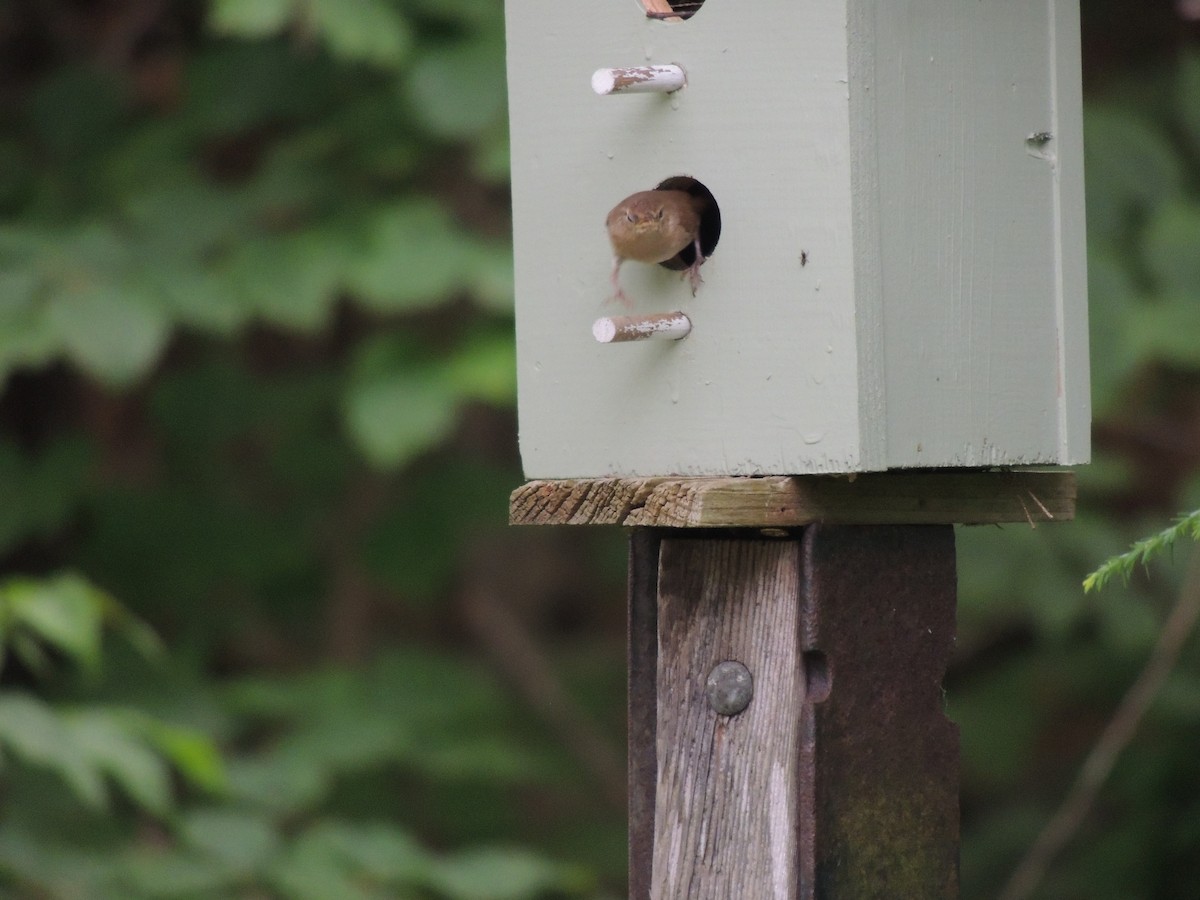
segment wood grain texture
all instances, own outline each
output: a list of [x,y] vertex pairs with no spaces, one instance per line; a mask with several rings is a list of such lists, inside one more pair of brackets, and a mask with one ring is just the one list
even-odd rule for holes
[[[662,541],[659,572],[658,755],[652,898],[656,900],[788,900],[797,896],[798,730],[803,687],[799,662],[800,553],[798,541],[677,538]],[[704,684],[714,665],[733,659],[748,667],[754,679],[754,696],[748,708],[735,717],[719,716],[708,707]]]
[[958,524],[1062,522],[1074,518],[1076,491],[1074,473],[1063,471],[959,472],[911,472],[867,474],[852,479],[827,476],[775,476],[760,478],[665,478],[530,482],[514,491],[510,499],[511,524],[609,524],[684,528],[793,527],[819,522],[845,524]]

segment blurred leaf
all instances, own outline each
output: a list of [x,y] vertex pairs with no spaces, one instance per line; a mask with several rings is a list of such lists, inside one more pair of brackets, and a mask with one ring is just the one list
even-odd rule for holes
[[291,20],[296,8],[296,0],[214,0],[209,17],[209,25],[215,32],[233,34],[250,38],[268,37],[279,33]]
[[227,771],[217,748],[209,737],[192,729],[168,723],[150,716],[126,712],[129,727],[133,729],[174,767],[185,780],[201,789],[214,793],[224,792],[228,785]]
[[34,130],[43,148],[61,160],[85,159],[89,161],[96,159],[109,141],[113,140],[128,115],[120,82],[112,73],[82,65],[60,67],[42,81],[34,96],[30,109]]
[[332,62],[322,55],[309,53],[281,42],[225,42],[206,46],[190,60],[187,72],[186,107],[180,112],[197,135],[210,136],[231,135],[271,123],[298,121],[331,109],[340,79]]
[[387,0],[309,0],[307,27],[324,37],[332,53],[340,57],[395,68],[406,59],[413,40],[407,23],[395,6]]
[[8,442],[0,442],[0,484],[4,484],[4,502],[0,504],[0,552],[8,552],[20,541],[36,538],[46,538],[64,526],[88,493],[88,477],[93,455],[90,447],[82,441],[64,439],[48,444],[36,455],[27,455]]
[[1194,47],[1184,46],[1178,63],[1177,84],[1177,112],[1184,129],[1191,141],[1193,153],[1200,153],[1200,53]]
[[1088,293],[1091,359],[1096,360],[1092,367],[1092,394],[1094,407],[1098,415],[1112,409],[1136,366],[1144,360],[1145,347],[1130,339],[1139,318],[1147,313],[1147,306],[1139,295],[1122,255],[1111,249],[1093,245],[1088,253]]
[[276,814],[291,815],[311,810],[328,792],[333,774],[320,758],[312,757],[304,758],[287,753],[261,751],[254,755],[230,758],[227,767],[229,796],[236,800]]
[[282,894],[290,900],[324,900],[335,897],[348,900],[417,900],[413,894],[376,891],[365,885],[362,877],[348,868],[342,861],[313,851],[302,839],[286,855],[273,866],[269,876],[271,881]]
[[1157,125],[1145,119],[1136,110],[1095,103],[1085,107],[1085,165],[1087,173],[1087,215],[1089,238],[1118,244],[1129,239],[1129,227],[1135,214],[1143,214],[1179,195],[1183,185],[1183,166],[1178,154]]
[[470,237],[455,226],[442,206],[425,199],[415,199],[381,210],[369,224],[369,234],[349,272],[349,286],[369,308],[385,311],[421,309],[441,304],[464,285],[471,266],[474,247]]
[[466,39],[427,51],[418,58],[405,85],[413,109],[432,134],[441,138],[460,139],[472,137],[500,120],[505,108],[506,94],[503,32],[489,30]]
[[211,808],[190,811],[180,819],[178,826],[180,836],[184,844],[202,856],[218,860],[229,870],[249,874],[264,866],[280,849],[279,839],[271,822],[266,818],[232,810]]
[[118,386],[127,385],[142,375],[157,360],[169,337],[169,324],[161,307],[153,299],[130,285],[80,282],[63,288],[53,297],[49,309],[50,320],[56,327],[68,353],[83,367],[105,381]]
[[507,330],[502,333],[478,333],[468,338],[449,359],[445,369],[445,377],[452,390],[460,397],[481,400],[498,406],[511,405],[515,402],[516,388],[516,362],[515,343],[511,334]]
[[482,134],[476,143],[472,169],[475,175],[484,181],[499,184],[508,184],[511,162],[508,128],[504,127],[495,127]]
[[392,884],[408,884],[423,881],[430,870],[431,856],[410,834],[391,825],[380,823],[353,824],[334,821],[326,821],[313,826],[298,839],[296,846],[297,852],[338,858],[341,865],[350,866],[383,883]]
[[47,580],[15,578],[0,583],[0,607],[8,633],[24,628],[34,637],[61,652],[75,663],[94,669],[100,661],[101,627],[106,608],[112,599],[77,575],[65,574]]
[[56,712],[43,702],[29,695],[13,692],[0,693],[0,745],[31,764],[51,770],[66,782],[81,802],[96,808],[104,807],[109,799],[100,770],[73,738],[71,731]]
[[430,603],[447,588],[461,565],[464,541],[490,523],[502,519],[513,480],[513,473],[505,469],[449,457],[410,484],[402,500],[382,515],[367,535],[364,547],[364,557],[374,577],[396,590],[409,602]]
[[131,734],[122,717],[102,708],[77,710],[64,717],[70,740],[88,759],[93,766],[109,775],[137,804],[153,813],[161,816],[166,814],[172,804],[172,790],[167,766],[135,733]]
[[375,465],[382,468],[398,467],[444,440],[455,422],[457,397],[446,380],[433,371],[396,372],[393,377],[353,386],[347,394],[344,413],[349,432],[366,457]]
[[1146,264],[1158,287],[1166,294],[1189,297],[1191,307],[1200,307],[1200,242],[1200,203],[1176,201],[1159,208],[1148,224],[1144,236],[1144,256]]
[[395,6],[385,0],[217,0],[210,20],[211,26],[217,32],[251,38],[274,36],[289,28],[305,38],[318,38],[324,41],[334,55],[349,60],[395,67],[406,58],[412,39],[407,23]]
[[586,888],[591,880],[580,870],[554,863],[523,850],[494,848],[465,851],[446,860],[435,872],[431,880],[433,885],[453,900],[531,900],[548,891],[574,891]]
[[133,896],[153,898],[179,897],[183,898],[231,896],[229,892],[240,875],[221,860],[203,857],[196,854],[171,850],[158,852],[144,851],[133,853],[124,863],[121,880],[138,893]]
[[514,303],[513,262],[512,248],[509,242],[483,244],[475,255],[471,282],[471,286],[475,299],[487,310],[511,315]]
[[958,725],[965,778],[978,789],[982,787],[992,790],[1002,789],[1011,784],[1029,766],[1039,725],[1038,706],[1032,703],[1013,704],[1013,697],[1032,697],[1039,675],[1032,659],[1019,658],[990,668],[986,678],[960,685],[947,697],[949,717]]

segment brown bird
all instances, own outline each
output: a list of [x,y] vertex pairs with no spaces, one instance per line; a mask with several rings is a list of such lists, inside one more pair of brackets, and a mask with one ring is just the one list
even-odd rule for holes
[[619,282],[620,265],[627,259],[654,264],[670,260],[691,244],[694,248],[694,260],[686,271],[694,295],[700,282],[699,267],[705,260],[701,251],[699,234],[702,214],[706,206],[706,200],[681,190],[649,190],[633,194],[617,204],[607,216],[607,229],[614,253],[614,261],[611,278],[615,298],[628,307],[632,305]]

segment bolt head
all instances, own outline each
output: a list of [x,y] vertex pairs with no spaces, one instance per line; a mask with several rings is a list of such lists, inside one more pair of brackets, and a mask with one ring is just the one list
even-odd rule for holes
[[718,664],[709,675],[706,684],[706,694],[710,706],[718,715],[734,716],[745,710],[753,697],[753,678],[747,667],[738,661],[725,661]]

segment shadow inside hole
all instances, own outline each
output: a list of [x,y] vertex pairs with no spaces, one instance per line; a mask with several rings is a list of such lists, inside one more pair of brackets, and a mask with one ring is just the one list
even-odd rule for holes
[[[657,184],[655,189],[684,191],[692,196],[702,198],[705,202],[700,224],[700,247],[705,260],[712,256],[719,239],[721,231],[721,216],[716,199],[704,184],[691,176],[673,176]],[[659,265],[674,271],[683,271],[691,266],[695,257],[695,247],[690,244],[674,256]]]
[[703,4],[704,0],[642,0],[642,4],[645,9],[648,18],[654,18],[672,20],[686,20],[695,14]]

